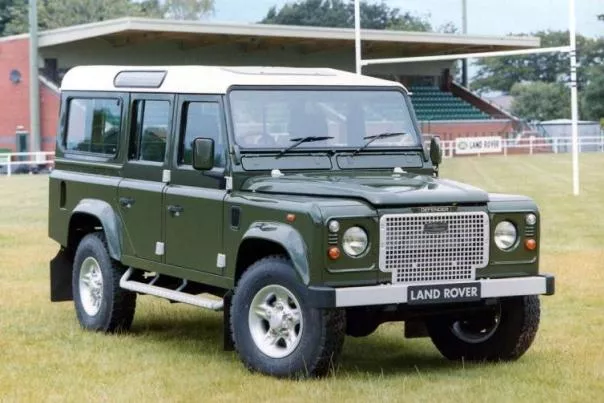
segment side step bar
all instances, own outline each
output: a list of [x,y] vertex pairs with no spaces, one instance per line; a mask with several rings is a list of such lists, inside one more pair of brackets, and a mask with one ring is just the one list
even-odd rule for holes
[[[192,305],[217,311],[221,311],[224,306],[224,301],[186,293],[175,290],[168,289],[152,285],[153,281],[152,279],[151,284],[130,280],[129,279],[134,272],[134,268],[129,268],[121,278],[120,281],[120,287],[124,289],[140,293],[152,295],[170,300]],[[183,280],[183,285],[178,289],[182,289],[186,284],[186,280]]]

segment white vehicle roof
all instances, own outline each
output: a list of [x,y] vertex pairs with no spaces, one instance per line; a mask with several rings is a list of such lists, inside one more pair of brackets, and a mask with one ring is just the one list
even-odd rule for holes
[[109,91],[132,92],[188,93],[203,94],[225,94],[230,87],[235,85],[250,86],[254,85],[261,86],[369,86],[404,88],[400,83],[328,68],[253,67],[184,66],[78,66],[68,71],[62,81],[62,91]]

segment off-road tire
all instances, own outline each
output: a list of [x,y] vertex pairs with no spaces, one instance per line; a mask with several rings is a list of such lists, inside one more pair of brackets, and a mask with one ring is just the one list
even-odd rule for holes
[[469,343],[459,338],[452,329],[456,319],[441,317],[426,321],[428,333],[434,344],[444,357],[452,360],[483,361],[510,361],[518,359],[528,350],[535,338],[538,329],[540,318],[540,302],[538,296],[507,297],[500,300],[500,320],[497,328],[489,338],[479,343]]
[[[73,297],[77,319],[82,327],[87,330],[110,333],[128,330],[132,323],[135,311],[136,301],[136,293],[123,289],[118,284],[126,268],[110,257],[103,232],[96,232],[87,235],[82,239],[78,246],[75,254],[72,279]],[[103,282],[101,303],[98,312],[90,316],[83,307],[80,289],[80,271],[84,260],[89,257],[93,257],[98,262]]]
[[[230,325],[235,348],[245,366],[252,371],[279,377],[297,378],[318,377],[327,375],[331,370],[335,370],[345,340],[345,311],[337,309],[316,309],[308,306],[309,300],[304,286],[297,275],[289,259],[282,256],[269,256],[254,263],[244,272],[235,289],[230,310]],[[260,290],[271,285],[277,285],[285,288],[295,296],[299,303],[304,325],[302,329],[299,343],[289,355],[282,358],[272,358],[262,352],[252,337],[248,316],[253,299]]]

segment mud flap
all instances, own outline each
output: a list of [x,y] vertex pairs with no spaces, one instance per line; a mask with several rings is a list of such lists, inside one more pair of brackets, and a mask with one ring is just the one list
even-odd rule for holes
[[423,320],[409,320],[405,321],[404,328],[405,338],[411,339],[414,338],[418,338],[429,337],[427,329]]
[[50,262],[50,296],[51,302],[69,301],[73,300],[72,285],[72,276],[73,264],[72,257],[65,248],[61,248],[57,254]]
[[230,322],[230,316],[231,302],[233,294],[233,291],[228,291],[223,298],[224,303],[223,310],[223,351],[234,351],[235,349],[233,338],[231,331]]

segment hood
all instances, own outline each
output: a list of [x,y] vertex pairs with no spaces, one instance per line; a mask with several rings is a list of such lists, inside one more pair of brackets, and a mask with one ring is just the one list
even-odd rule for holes
[[273,178],[263,176],[251,178],[243,184],[242,190],[268,194],[281,194],[300,195],[318,197],[331,197],[361,199],[378,206],[413,205],[465,203],[486,203],[489,199],[488,193],[478,188],[450,180],[435,178],[428,176],[405,173],[394,176],[320,176],[305,174],[296,174]]

